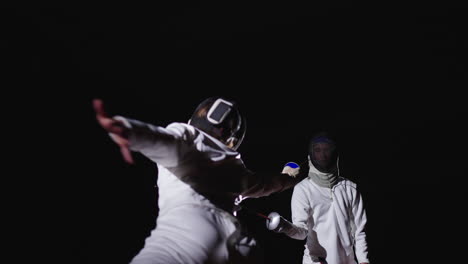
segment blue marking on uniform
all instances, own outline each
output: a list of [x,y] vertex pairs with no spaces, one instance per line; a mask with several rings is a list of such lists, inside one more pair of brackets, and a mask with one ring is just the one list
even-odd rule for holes
[[326,137],[322,136],[315,138],[312,140],[313,145],[314,144],[323,142],[324,143],[334,144],[335,142],[332,140]]
[[296,163],[292,162],[287,162],[285,166],[288,166],[292,168],[297,168],[300,166]]

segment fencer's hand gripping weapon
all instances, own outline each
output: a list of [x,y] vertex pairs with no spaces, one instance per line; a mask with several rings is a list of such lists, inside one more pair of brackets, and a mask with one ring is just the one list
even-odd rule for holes
[[[282,233],[288,232],[286,231],[293,229],[294,225],[276,212],[271,212],[266,218],[266,228],[275,232]],[[294,162],[287,162],[284,166],[282,172],[282,173],[287,174],[292,177],[296,177],[300,172],[301,166]],[[301,165],[305,163],[304,161]]]
[[293,224],[280,215],[276,212],[271,212],[266,220],[266,225],[267,229],[271,230],[278,233],[284,233],[293,228]]

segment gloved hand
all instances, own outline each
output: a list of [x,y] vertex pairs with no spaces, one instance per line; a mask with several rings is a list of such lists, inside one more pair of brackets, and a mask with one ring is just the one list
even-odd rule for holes
[[297,163],[293,162],[289,162],[285,164],[282,171],[283,174],[287,174],[292,177],[296,177],[299,173],[300,169],[300,167]]
[[287,220],[280,215],[276,212],[272,212],[268,215],[268,219],[266,221],[266,225],[267,229],[271,230],[278,233],[283,233],[287,230],[291,229],[292,227],[292,223]]

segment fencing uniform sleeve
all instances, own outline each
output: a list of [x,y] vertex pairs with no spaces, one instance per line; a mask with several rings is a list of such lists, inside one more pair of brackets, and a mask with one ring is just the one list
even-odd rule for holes
[[287,231],[290,231],[284,234],[288,235],[288,236],[295,239],[302,240],[306,238],[308,233],[308,220],[311,216],[311,212],[308,200],[306,194],[303,189],[300,185],[296,185],[294,188],[291,200],[291,212],[292,222],[295,228]]
[[290,231],[288,230],[295,228],[293,224],[283,217],[276,212],[272,212],[268,215],[268,219],[266,221],[266,225],[268,229],[278,233],[286,233]]
[[298,183],[304,178],[301,172],[298,176],[293,176],[287,173],[255,173],[251,172],[248,178],[246,178],[244,182],[245,190],[242,195],[247,197],[256,198],[270,195],[270,194],[283,191],[288,189],[294,186]]
[[136,120],[125,118],[121,116],[115,116],[114,119],[121,121],[129,130],[129,137],[130,149],[141,153],[153,161],[165,167],[173,167],[178,164],[184,152],[188,147],[189,138],[194,136],[193,135],[190,130],[180,125],[171,125],[166,128],[152,125]]
[[242,195],[248,197],[256,198],[266,196],[276,192],[280,192],[288,189],[294,186],[302,180],[307,176],[308,166],[303,166],[296,168],[290,168],[288,162],[283,168],[282,173],[255,173],[251,172],[248,178],[246,178],[244,182],[245,190]]
[[248,178],[246,178],[244,186],[245,186],[245,191],[241,194],[247,197],[256,198],[270,195],[270,194],[288,189],[292,187],[300,181],[300,179],[292,177],[287,174],[279,173],[275,174],[267,173],[251,173]]
[[359,263],[369,262],[368,255],[368,250],[366,236],[366,230],[365,230],[367,219],[361,195],[358,191],[355,192],[352,210],[355,230],[354,229],[355,245],[355,251],[357,259]]

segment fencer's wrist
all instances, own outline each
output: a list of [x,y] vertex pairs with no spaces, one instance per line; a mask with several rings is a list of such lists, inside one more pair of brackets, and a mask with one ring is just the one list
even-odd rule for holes
[[113,119],[115,120],[120,122],[118,123],[121,123],[124,127],[128,129],[132,129],[132,126],[128,119],[122,116],[114,116]]
[[148,124],[138,120],[128,118],[121,116],[114,116],[113,119],[120,122],[124,126],[126,130],[129,146],[132,151],[138,151],[142,149],[147,141],[148,136],[151,132]]
[[120,145],[123,144],[128,141],[129,137],[129,133],[131,126],[123,117],[122,117],[117,116],[112,118],[115,122],[111,125],[115,128],[120,128],[112,131],[115,131],[113,132],[108,132],[108,134],[114,142]]

